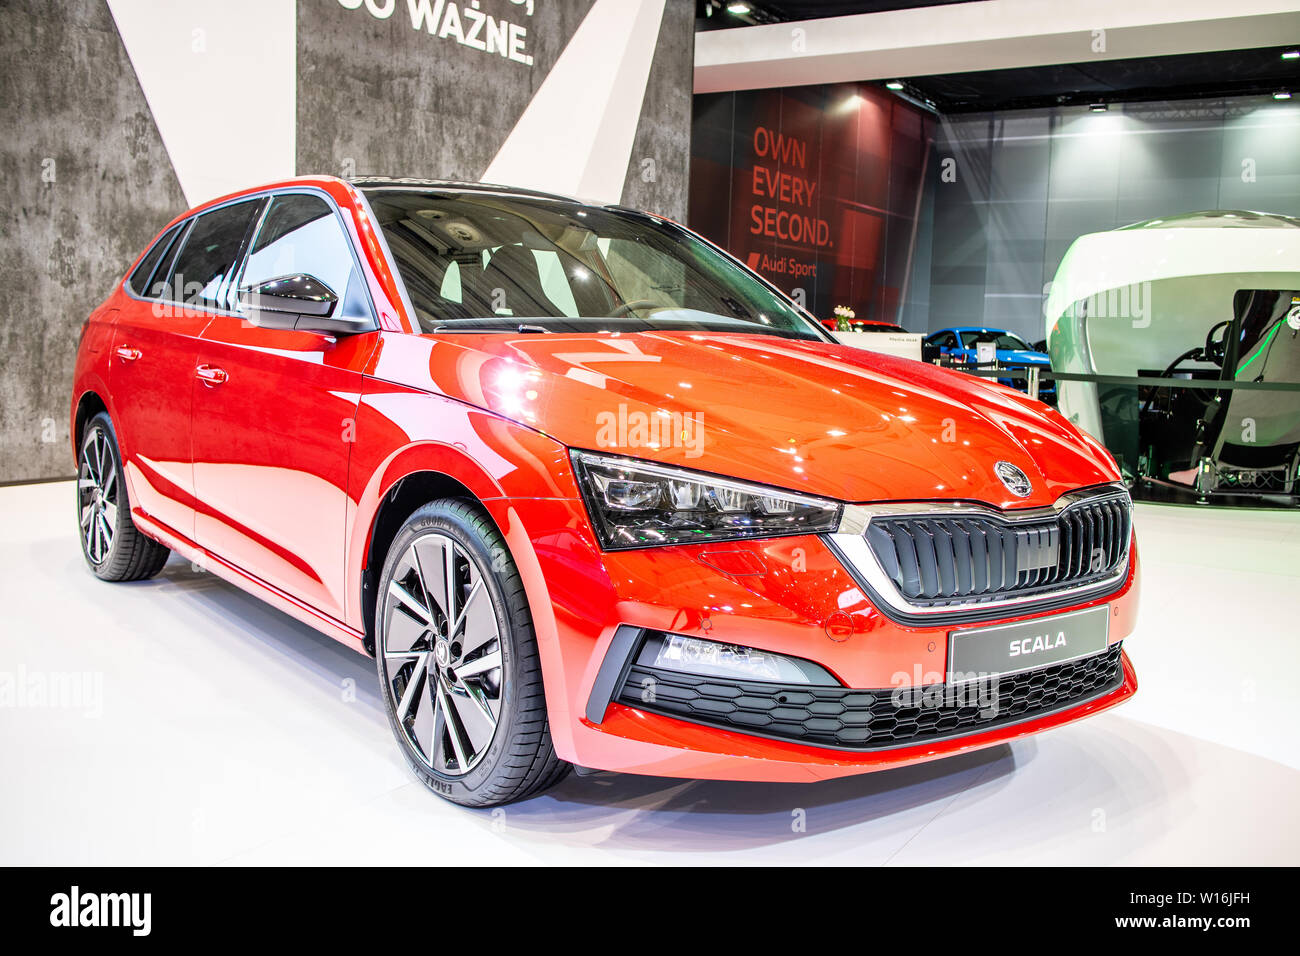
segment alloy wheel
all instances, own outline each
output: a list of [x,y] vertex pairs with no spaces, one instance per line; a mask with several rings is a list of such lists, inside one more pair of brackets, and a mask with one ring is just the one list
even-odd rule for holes
[[460,776],[472,770],[486,754],[501,718],[505,692],[501,634],[492,598],[480,567],[454,539],[440,532],[428,532],[410,544],[395,566],[384,600],[380,646],[385,687],[408,742],[429,769],[447,776]]
[[87,554],[94,565],[102,565],[110,554],[117,525],[119,493],[114,452],[107,433],[101,428],[95,427],[84,444],[78,479],[78,501],[82,540]]

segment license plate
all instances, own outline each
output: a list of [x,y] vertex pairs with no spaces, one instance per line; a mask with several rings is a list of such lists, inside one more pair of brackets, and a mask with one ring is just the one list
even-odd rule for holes
[[948,663],[948,683],[960,683],[1025,672],[1094,655],[1107,649],[1110,610],[1108,605],[1069,613],[1009,624],[955,631],[949,634]]

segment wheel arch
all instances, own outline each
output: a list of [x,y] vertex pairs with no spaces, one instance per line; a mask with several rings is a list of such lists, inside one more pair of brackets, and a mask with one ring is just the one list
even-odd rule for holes
[[[446,498],[462,498],[483,506],[483,500],[463,483],[450,475],[436,470],[422,469],[407,473],[393,481],[380,499],[368,527],[361,578],[360,606],[365,649],[373,655],[375,646],[375,611],[378,599],[379,580],[388,551],[406,519],[418,509],[429,502]],[[483,507],[484,512],[491,518],[490,510]]]
[[71,436],[74,459],[79,454],[81,442],[87,422],[97,414],[101,412],[108,414],[109,410],[107,404],[101,396],[93,389],[86,389],[78,399],[74,411]]

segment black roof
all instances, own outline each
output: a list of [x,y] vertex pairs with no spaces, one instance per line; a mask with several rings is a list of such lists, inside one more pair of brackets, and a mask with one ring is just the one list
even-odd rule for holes
[[478,182],[393,177],[366,176],[353,178],[346,180],[352,185],[363,190],[391,188],[414,189],[425,189],[432,191],[480,192],[485,193],[503,194],[579,203],[586,205],[598,205],[574,197],[525,188]]

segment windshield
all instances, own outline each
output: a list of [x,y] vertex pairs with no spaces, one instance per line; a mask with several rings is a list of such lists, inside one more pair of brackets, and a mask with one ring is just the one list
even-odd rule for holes
[[962,333],[966,347],[973,348],[980,342],[994,342],[997,349],[1010,350],[1031,350],[1027,343],[1018,337],[1008,332],[988,331],[973,331]]
[[644,214],[553,199],[470,192],[439,192],[427,189],[375,187],[365,191],[405,285],[421,329],[426,332],[479,331],[537,331],[576,332],[665,330],[753,332],[794,338],[826,340],[794,305],[709,245],[679,227]]

